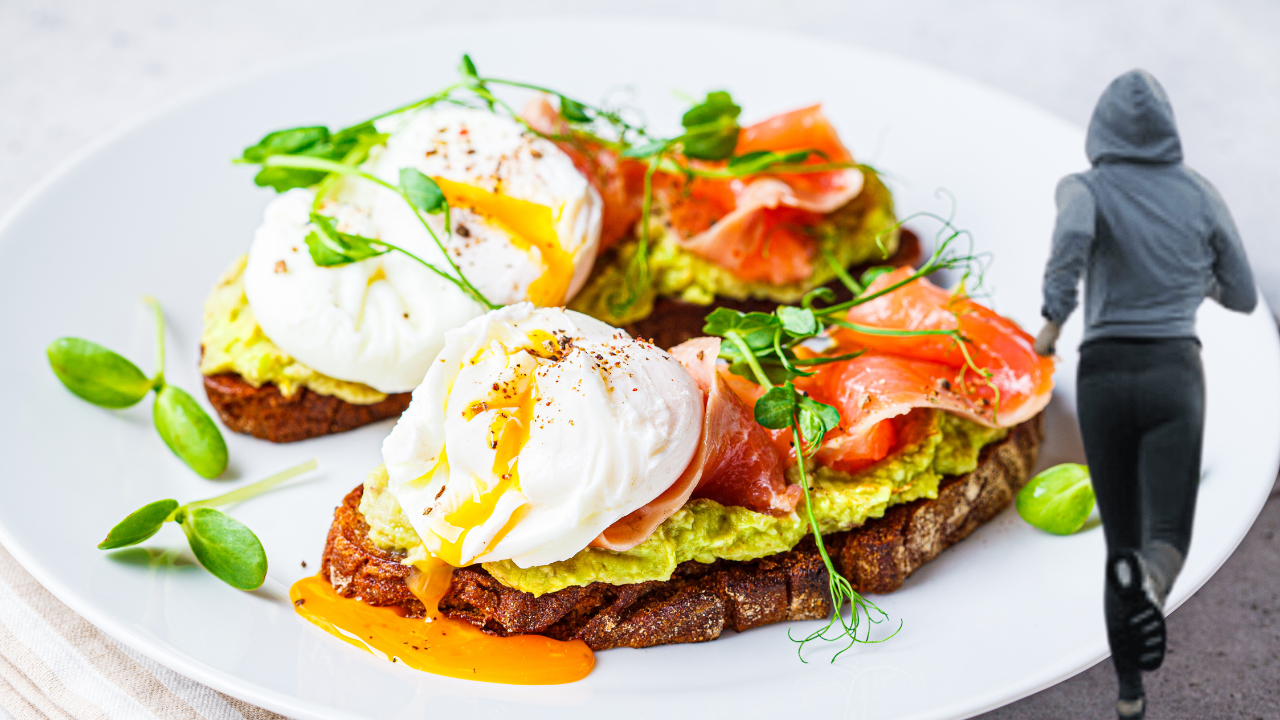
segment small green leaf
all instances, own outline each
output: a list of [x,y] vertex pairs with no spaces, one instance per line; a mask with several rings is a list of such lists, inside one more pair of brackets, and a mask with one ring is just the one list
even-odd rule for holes
[[586,108],[583,104],[564,96],[560,96],[560,116],[568,122],[577,123],[587,123],[591,122],[591,118],[586,112]]
[[820,418],[814,413],[801,410],[798,414],[798,426],[801,437],[807,449],[811,448],[823,438],[826,431]]
[[682,144],[683,152],[688,158],[707,160],[721,160],[731,156],[737,144],[740,131],[739,127],[733,120],[724,120],[704,129],[692,130],[685,135]]
[[[735,332],[754,350],[766,350],[772,348],[775,332],[783,327],[782,319],[771,313],[744,313],[721,307],[708,315],[703,330],[708,335],[724,337],[731,331]],[[734,344],[732,343],[723,343],[722,348]]]
[[267,557],[259,540],[249,528],[224,513],[211,508],[201,507],[182,513],[180,521],[194,555],[201,564],[214,575],[233,587],[243,590],[256,589],[263,584],[267,570]]
[[708,93],[704,101],[687,111],[682,117],[682,126],[688,129],[725,120],[735,121],[741,112],[741,108],[734,103],[729,93],[724,91],[714,91]]
[[[758,363],[771,383],[775,385],[780,385],[799,376],[788,370],[775,360],[760,359]],[[744,359],[732,359],[730,365],[730,372],[754,383],[759,382],[752,368]],[[726,352],[724,348],[719,356],[725,359],[731,359],[724,356],[728,354],[735,358],[741,358],[740,352]]]
[[860,283],[864,289],[868,287],[874,280],[882,275],[892,272],[897,268],[890,266],[875,266],[865,271],[860,278]]
[[384,254],[390,251],[390,248],[370,238],[338,232],[332,219],[312,212],[311,217],[312,226],[316,228],[304,238],[313,262],[319,267],[331,267],[344,265]]
[[782,429],[792,426],[797,406],[797,394],[793,385],[789,382],[784,385],[771,388],[757,400],[754,409],[754,416],[757,423],[766,428],[773,429]]
[[736,120],[741,111],[726,91],[715,91],[708,94],[703,102],[693,107],[683,115],[681,123],[687,131],[682,138],[683,152],[688,158],[718,160],[729,158],[736,146],[740,129]]
[[153,382],[134,364],[118,354],[90,341],[77,338],[60,338],[47,347],[48,359],[55,374],[70,391],[85,400],[99,406],[113,409],[133,406],[153,389]]
[[270,187],[277,192],[284,192],[290,189],[311,187],[322,181],[328,173],[316,170],[282,167],[268,167],[262,169],[255,175],[254,182],[258,187]]
[[246,148],[241,156],[243,160],[256,163],[261,162],[267,157],[278,154],[296,154],[330,139],[328,127],[314,126],[288,129],[270,133],[261,139],[256,145]]
[[1079,464],[1068,463],[1058,465],[1041,472],[1030,480],[1017,495],[1016,504],[1019,514],[1030,524],[1051,534],[1068,535],[1078,532],[1094,509],[1095,497],[1087,467]]
[[148,539],[155,534],[178,506],[177,500],[168,499],[150,503],[135,511],[112,528],[105,539],[98,545],[98,549],[103,550],[115,549],[135,545]]
[[476,67],[469,55],[465,54],[462,57],[459,69],[464,78],[473,79],[478,79],[478,72]]
[[640,145],[629,147],[622,153],[623,157],[632,158],[643,158],[655,155],[667,149],[671,141],[665,140],[655,140]]
[[414,168],[402,168],[400,172],[399,184],[402,191],[413,206],[420,211],[430,214],[437,214],[444,211],[447,206],[447,201],[441,189],[435,181]]
[[802,412],[811,414],[820,420],[824,434],[838,427],[841,419],[839,412],[835,407],[819,402],[807,396],[801,396],[798,403]]
[[191,396],[184,391],[171,385],[166,385],[158,392],[153,409],[153,419],[157,430],[168,447],[190,467],[200,475],[207,478],[216,477],[224,471],[228,462],[228,451],[220,431],[209,416]]
[[780,305],[775,312],[781,320],[783,328],[791,335],[799,337],[814,335],[819,331],[819,325],[812,310]]

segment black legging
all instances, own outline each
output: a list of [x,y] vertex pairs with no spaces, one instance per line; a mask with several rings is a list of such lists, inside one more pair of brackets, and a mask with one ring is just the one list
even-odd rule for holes
[[1193,338],[1147,340],[1113,339],[1092,341],[1082,345],[1078,377],[1078,415],[1109,554],[1124,550],[1141,551],[1156,540],[1173,546],[1184,558],[1189,546],[1200,472],[1204,409],[1204,384],[1199,341]]

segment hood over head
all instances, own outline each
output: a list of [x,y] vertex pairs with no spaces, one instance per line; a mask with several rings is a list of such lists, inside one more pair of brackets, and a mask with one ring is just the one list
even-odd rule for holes
[[1132,70],[1116,78],[1101,95],[1089,124],[1086,141],[1086,154],[1091,163],[1123,161],[1150,163],[1169,163],[1182,161],[1182,152],[1171,105],[1163,88],[1151,74],[1143,70]]

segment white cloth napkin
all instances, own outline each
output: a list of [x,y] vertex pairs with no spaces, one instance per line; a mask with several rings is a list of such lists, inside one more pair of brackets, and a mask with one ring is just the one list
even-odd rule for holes
[[277,720],[280,716],[223,694],[176,673],[108,637],[63,604],[33,578],[0,545],[0,720]]

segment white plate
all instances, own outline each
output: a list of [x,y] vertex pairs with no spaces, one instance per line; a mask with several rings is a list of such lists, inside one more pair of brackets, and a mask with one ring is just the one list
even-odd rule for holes
[[[539,82],[591,100],[630,84],[647,115],[673,125],[682,105],[671,92],[729,88],[746,109],[745,121],[820,100],[857,156],[892,174],[900,212],[947,209],[934,190],[945,187],[959,199],[958,219],[996,259],[990,274],[996,307],[1035,332],[1057,178],[1084,167],[1082,132],[1037,108],[969,81],[906,60],[808,38],[713,26],[637,21],[523,21],[517,25],[439,27],[272,69],[187,99],[99,143],[34,190],[0,226],[0,305],[6,313],[0,368],[7,408],[0,415],[4,476],[0,499],[0,541],[60,599],[116,638],[185,675],[253,703],[300,718],[660,717],[677,707],[684,716],[836,715],[857,718],[954,718],[995,707],[1064,679],[1103,657],[1101,534],[1097,529],[1067,538],[1048,537],[1007,512],[914,575],[900,592],[877,599],[904,630],[887,644],[859,647],[829,665],[830,650],[815,649],[802,665],[782,625],[727,636],[709,644],[601,652],[593,675],[567,687],[513,687],[445,679],[390,665],[326,635],[297,618],[286,598],[290,583],[315,570],[333,506],[375,466],[386,423],[341,436],[282,446],[230,435],[231,481],[202,481],[173,458],[151,427],[147,407],[115,412],[96,409],[65,392],[49,370],[42,348],[59,335],[88,336],[149,365],[151,329],[138,297],[147,292],[162,300],[171,318],[169,379],[201,395],[196,367],[202,300],[215,278],[247,246],[271,193],[252,187],[250,170],[227,162],[268,130],[315,122],[341,125],[426,94],[451,81],[462,50],[469,51],[487,74]],[[1176,606],[1206,581],[1242,539],[1271,487],[1280,454],[1280,353],[1267,308],[1243,318],[1207,304],[1200,319],[1210,397],[1203,486],[1192,552],[1172,600]],[[261,591],[236,593],[192,564],[188,552],[130,564],[94,549],[112,523],[149,500],[204,497],[314,456],[323,466],[318,478],[244,504],[233,511],[258,532],[270,554],[271,572]],[[1076,324],[1068,326],[1045,460],[1081,459],[1073,412]],[[183,549],[181,533],[170,526],[145,546]]]

